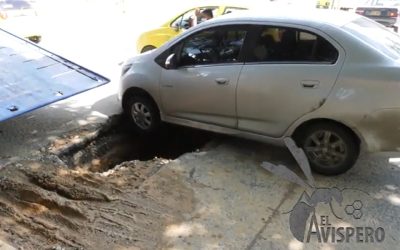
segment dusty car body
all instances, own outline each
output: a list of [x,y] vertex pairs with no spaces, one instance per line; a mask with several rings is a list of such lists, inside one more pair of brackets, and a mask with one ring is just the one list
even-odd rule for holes
[[[293,137],[299,146],[303,148],[314,170],[324,174],[338,174],[346,171],[355,163],[361,149],[371,152],[398,150],[400,145],[400,101],[398,94],[400,83],[400,37],[377,23],[359,15],[340,11],[316,10],[311,13],[285,12],[274,11],[266,14],[251,13],[217,18],[192,29],[179,36],[158,49],[129,59],[123,67],[119,95],[125,111],[132,119],[134,128],[143,132],[152,132],[162,121],[283,145],[284,137]],[[214,42],[209,34],[217,30],[222,43]],[[292,57],[284,54],[289,50],[295,51]],[[217,49],[217,61],[213,61],[215,55]]]

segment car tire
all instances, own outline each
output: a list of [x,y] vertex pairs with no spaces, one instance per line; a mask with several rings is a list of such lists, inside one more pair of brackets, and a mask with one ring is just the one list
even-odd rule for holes
[[359,155],[360,146],[358,141],[349,129],[339,125],[331,123],[318,123],[306,127],[298,133],[297,138],[295,138],[297,145],[303,149],[309,161],[312,170],[323,175],[336,175],[344,173],[354,165]]
[[134,95],[129,98],[126,106],[124,111],[129,118],[133,125],[133,129],[137,132],[143,134],[150,134],[155,132],[159,129],[161,122],[159,109],[152,99],[148,97],[139,95]]
[[149,45],[147,46],[145,46],[141,51],[141,53],[144,53],[151,50],[156,49],[156,47]]

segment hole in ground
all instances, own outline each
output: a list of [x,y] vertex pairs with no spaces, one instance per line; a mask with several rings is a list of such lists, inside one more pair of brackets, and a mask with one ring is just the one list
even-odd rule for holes
[[85,146],[75,149],[67,154],[60,156],[61,160],[66,163],[69,167],[75,168],[79,167],[88,169],[94,172],[103,172],[113,168],[117,165],[123,162],[135,160],[145,161],[150,160],[155,158],[174,159],[187,152],[193,152],[200,149],[216,135],[212,133],[180,126],[166,125],[157,133],[153,135],[141,135],[133,131],[130,122],[125,119],[121,119],[121,122],[119,122],[110,129]]

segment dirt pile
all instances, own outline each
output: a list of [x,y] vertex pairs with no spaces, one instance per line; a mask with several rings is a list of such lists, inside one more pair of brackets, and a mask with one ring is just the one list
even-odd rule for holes
[[[190,191],[184,191],[185,187],[177,185],[177,181],[172,172],[170,177],[174,179],[173,187],[168,185],[168,181],[158,182],[142,187],[143,183],[161,167],[167,161],[163,160],[154,160],[149,162],[131,161],[118,166],[114,169],[103,173],[95,173],[82,169],[73,170],[46,162],[27,161],[8,166],[0,172],[0,228],[2,232],[2,236],[14,245],[27,249],[50,249],[54,248],[77,249],[114,249],[118,247],[146,249],[155,249],[160,246],[163,230],[169,224],[180,220],[181,214],[189,211],[192,207],[192,200]],[[180,199],[179,204],[174,204],[176,197],[170,196],[170,202],[158,202],[158,197],[163,196],[163,190],[173,191],[174,187],[180,189],[174,191],[185,196]],[[147,193],[151,189],[151,194]]]
[[31,160],[27,160],[10,163],[0,171],[0,237],[13,245],[22,249],[156,249],[161,247],[164,231],[168,225],[181,221],[183,215],[190,213],[194,205],[192,190],[186,187],[173,171],[167,170],[159,173],[160,169],[172,159],[186,152],[191,152],[205,143],[209,138],[202,132],[171,129],[155,138],[146,138],[129,133],[125,125],[116,125],[111,123],[99,130],[85,129],[68,134],[58,139],[46,149],[42,149],[43,155]]

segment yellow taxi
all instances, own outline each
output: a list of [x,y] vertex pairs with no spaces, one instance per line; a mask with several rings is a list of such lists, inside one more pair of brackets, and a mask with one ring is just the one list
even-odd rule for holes
[[172,38],[176,36],[182,32],[190,27],[190,22],[191,18],[195,15],[196,10],[202,11],[208,9],[212,10],[213,16],[214,17],[230,13],[246,10],[247,8],[243,7],[229,6],[205,6],[201,7],[196,7],[186,11],[178,15],[171,19],[159,28],[145,32],[139,38],[137,42],[137,50],[140,54],[145,52],[159,47]]

